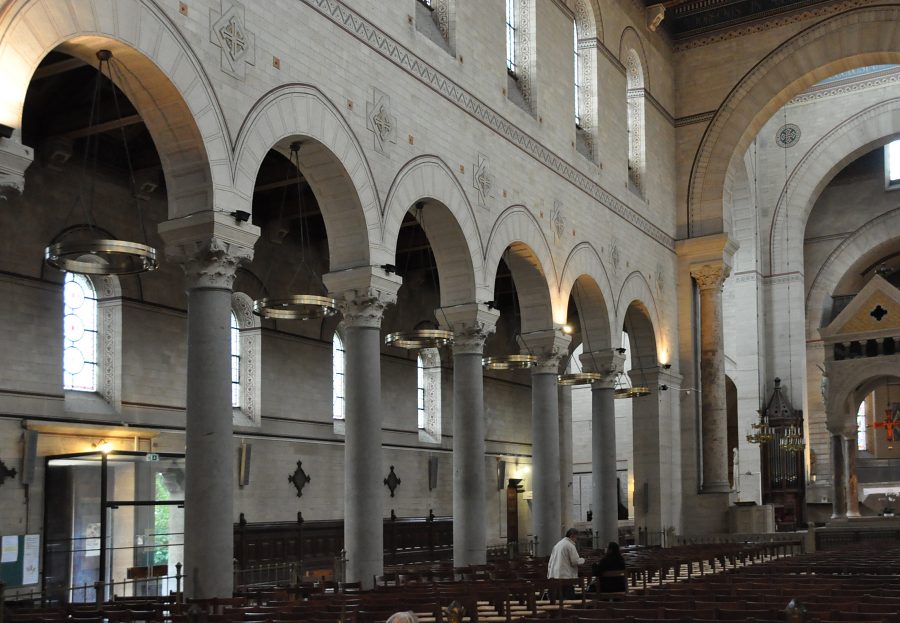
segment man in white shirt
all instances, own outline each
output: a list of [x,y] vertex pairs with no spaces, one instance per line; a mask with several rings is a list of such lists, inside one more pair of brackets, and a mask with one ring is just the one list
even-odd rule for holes
[[[549,558],[547,577],[553,579],[573,579],[578,578],[578,567],[586,561],[578,555],[576,546],[578,531],[573,528],[569,528],[564,536],[554,547]],[[563,590],[563,598],[574,598],[574,586],[565,586]]]

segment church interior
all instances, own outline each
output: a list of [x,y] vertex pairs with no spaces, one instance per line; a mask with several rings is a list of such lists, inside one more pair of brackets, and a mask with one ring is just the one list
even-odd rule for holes
[[[412,610],[430,620],[530,621],[542,617],[595,620],[782,620],[787,601],[802,595],[815,620],[896,621],[900,592],[884,586],[900,577],[900,70],[900,5],[867,0],[18,0],[0,2],[0,529],[0,623],[176,621],[190,602],[218,621],[384,621],[388,610]],[[615,606],[590,606],[591,566],[610,542],[621,543],[628,567],[629,594]],[[547,578],[547,556],[572,526],[584,561],[574,579]],[[143,614],[114,617],[117,598]],[[552,599],[561,584],[577,589],[577,599]]]

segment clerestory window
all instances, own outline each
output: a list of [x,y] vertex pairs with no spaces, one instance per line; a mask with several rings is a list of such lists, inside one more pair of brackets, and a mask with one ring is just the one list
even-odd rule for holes
[[98,349],[98,305],[96,292],[90,280],[84,275],[67,273],[64,282],[64,314],[63,381],[64,389],[88,392],[97,392],[98,365],[97,361]]

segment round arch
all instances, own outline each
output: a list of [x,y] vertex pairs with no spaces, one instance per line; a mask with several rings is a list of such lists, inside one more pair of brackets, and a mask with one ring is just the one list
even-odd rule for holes
[[[796,94],[822,79],[853,67],[878,64],[892,64],[900,62],[900,52],[896,45],[896,24],[900,19],[900,6],[873,6],[852,9],[814,24],[792,37],[770,53],[741,78],[720,106],[705,132],[693,161],[688,190],[688,236],[695,237],[726,231],[729,218],[723,203],[730,169],[740,164],[744,151],[768,119]],[[851,51],[841,42],[853,42],[855,47]]]
[[855,359],[852,366],[841,366],[841,373],[837,375],[833,374],[828,389],[827,427],[831,431],[841,431],[856,428],[856,407],[875,382],[886,377],[900,377],[900,356]]
[[331,271],[367,265],[389,263],[385,257],[373,257],[371,233],[379,237],[382,229],[379,198],[372,174],[359,142],[337,108],[315,87],[302,84],[285,84],[267,93],[249,111],[240,129],[235,149],[234,180],[235,193],[246,205],[251,202],[256,178],[264,157],[273,148],[287,156],[291,141],[307,138],[300,151],[300,167],[319,203],[327,230]]
[[561,299],[567,301],[574,295],[582,328],[581,334],[587,352],[591,352],[611,348],[614,340],[612,328],[615,324],[614,301],[610,280],[601,259],[595,248],[590,243],[584,242],[576,246],[570,253],[564,265],[560,285]]
[[616,304],[616,314],[619,330],[613,334],[614,341],[620,340],[622,331],[625,327],[629,314],[637,310],[646,318],[648,325],[636,335],[629,335],[630,339],[638,339],[638,349],[645,358],[651,351],[653,356],[659,359],[657,348],[661,342],[660,329],[660,320],[654,297],[647,281],[641,272],[635,271],[628,275],[619,293]]
[[806,297],[806,334],[808,339],[819,339],[818,330],[823,326],[824,318],[830,318],[831,304],[830,298],[839,281],[861,257],[872,250],[897,239],[900,231],[900,208],[896,208],[867,222],[842,241],[829,255],[812,281]]
[[559,293],[557,272],[548,242],[535,218],[525,206],[515,205],[508,208],[498,217],[489,236],[485,254],[483,282],[493,289],[500,260],[505,258],[515,281],[519,299],[523,333],[554,328],[554,320],[565,318],[567,300],[554,299],[550,293]]
[[415,158],[402,167],[395,178],[387,195],[383,220],[382,245],[393,264],[400,227],[404,216],[413,205],[420,201],[432,201],[435,209],[430,207],[423,226],[432,248],[440,277],[441,305],[446,306],[489,300],[491,288],[476,281],[484,272],[484,258],[481,239],[472,207],[456,177],[445,163],[437,157],[428,155]]
[[4,77],[4,87],[0,92],[0,122],[20,130],[25,96],[33,73],[46,55],[56,48],[96,66],[96,51],[109,48],[124,71],[112,77],[138,111],[151,134],[162,164],[169,196],[169,216],[174,217],[218,206],[228,200],[217,188],[231,187],[231,143],[224,117],[208,76],[179,30],[156,4],[149,0],[118,0],[105,11],[96,3],[79,3],[84,10],[76,10],[66,0],[14,0],[6,5],[0,19],[0,72]]
[[580,38],[594,38],[602,43],[604,39],[603,30],[602,16],[599,4],[597,0],[576,0],[574,10],[578,31]]
[[638,88],[649,88],[649,69],[642,40],[635,29],[629,26],[624,29],[620,38],[619,53],[619,60],[626,68],[626,75],[629,89]]
[[816,142],[802,157],[791,173],[775,208],[770,228],[768,254],[771,274],[787,272],[789,266],[803,266],[803,245],[786,245],[787,240],[802,240],[808,219],[818,197],[834,176],[852,161],[876,147],[900,135],[900,96],[876,104],[857,112],[842,122]]

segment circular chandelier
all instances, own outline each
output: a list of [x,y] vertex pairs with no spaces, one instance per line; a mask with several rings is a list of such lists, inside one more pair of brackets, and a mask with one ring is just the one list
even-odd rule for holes
[[[130,275],[154,270],[158,267],[157,250],[147,244],[109,238],[89,237],[80,239],[64,240],[49,244],[44,251],[44,261],[48,266],[61,271],[80,274],[101,275]],[[117,91],[112,79],[112,51],[104,49],[97,52],[98,68],[87,131],[85,158],[93,163],[93,176],[97,175],[98,132],[92,131],[97,123],[104,77],[108,77],[117,120],[122,120]],[[84,196],[79,195],[78,200],[85,212],[88,232],[94,232],[92,211],[94,199],[93,189],[87,203]],[[122,139],[132,195],[136,198],[133,167],[126,137],[123,130]],[[140,225],[146,239],[140,202],[136,200]],[[83,171],[84,177],[88,175],[88,164],[86,160]],[[81,184],[92,189],[95,184]]]
[[603,374],[596,372],[578,372],[572,373],[562,374],[558,376],[558,384],[564,386],[588,385],[603,378]]
[[[285,320],[308,320],[329,318],[338,312],[337,302],[333,297],[317,294],[292,294],[278,297],[266,297],[253,301],[253,313],[264,319]],[[296,140],[290,144],[289,163],[285,181],[285,187],[295,181],[297,196],[297,212],[300,229],[299,233],[300,261],[288,286],[290,288],[302,268],[306,267],[314,281],[321,281],[319,275],[306,259],[306,247],[310,245],[308,228],[304,223],[299,154],[301,142]],[[286,195],[283,193],[279,214],[279,224],[283,222]]]
[[387,335],[385,339],[385,345],[411,350],[418,349],[439,348],[453,343],[453,334],[451,331],[439,329],[421,329],[419,330],[394,332]]
[[651,393],[648,387],[644,386],[635,386],[631,387],[627,387],[617,388],[614,393],[614,398],[619,399],[628,399],[642,397],[649,395]]
[[63,241],[52,244],[45,248],[44,259],[49,266],[61,271],[83,274],[106,275],[130,275],[155,270],[158,266],[156,248],[140,243],[111,239],[90,239],[77,241]]
[[262,318],[269,319],[284,319],[305,320],[325,318],[332,316],[337,313],[337,304],[334,298],[317,295],[293,295],[282,298],[275,298],[267,297],[254,301],[253,312]]
[[512,355],[489,357],[483,357],[482,363],[484,368],[490,370],[510,370],[525,369],[533,367],[537,361],[537,356],[529,354],[512,354]]

